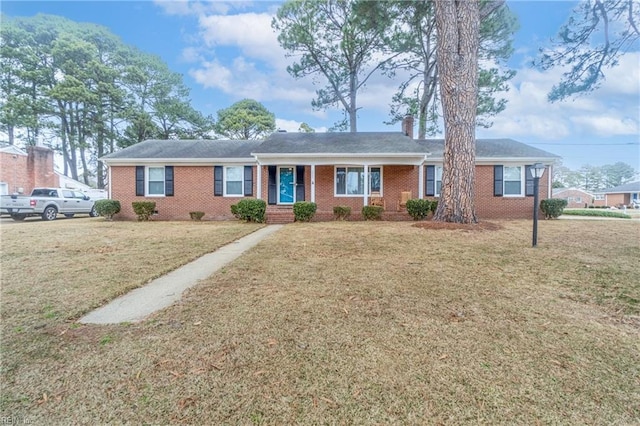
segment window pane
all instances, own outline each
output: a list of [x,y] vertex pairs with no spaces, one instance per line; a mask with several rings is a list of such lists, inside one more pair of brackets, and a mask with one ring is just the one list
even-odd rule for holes
[[242,195],[242,182],[235,182],[227,181],[226,185],[226,193],[229,195]]
[[161,168],[149,168],[148,171],[148,175],[149,181],[163,181],[164,183],[164,169],[163,167]]
[[360,194],[364,194],[364,168],[347,168],[347,193],[351,195],[351,194],[356,195]]
[[521,182],[519,181],[505,181],[504,184],[504,194],[507,195],[520,195],[521,193]]
[[342,167],[338,167],[337,169],[336,167],[336,194],[343,195],[347,194],[346,193],[346,169]]
[[517,181],[519,182],[521,179],[521,168],[519,167],[504,167],[504,180]]
[[436,165],[435,170],[435,186],[436,186],[434,195],[439,195],[441,194],[442,182],[442,177],[443,171],[442,167]]
[[165,188],[164,182],[149,182],[149,189],[148,193],[151,195],[163,195],[164,193],[164,186]]
[[381,171],[379,167],[374,167],[370,169],[370,192],[380,192],[381,190]]
[[227,167],[226,170],[226,180],[229,181],[237,181],[241,182],[243,179],[243,168],[241,167]]

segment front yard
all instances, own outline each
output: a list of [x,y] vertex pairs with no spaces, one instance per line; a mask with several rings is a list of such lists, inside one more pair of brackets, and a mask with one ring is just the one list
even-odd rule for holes
[[288,225],[229,266],[189,291],[182,301],[138,324],[87,326],[74,322],[83,312],[252,230],[256,225],[229,223],[135,223],[74,220],[49,223],[27,223],[2,227],[2,364],[0,412],[4,418],[23,419],[36,424],[76,423],[227,424],[515,424],[632,424],[640,422],[640,281],[638,277],[640,230],[637,221],[541,221],[537,249],[530,248],[531,221],[497,221],[498,230],[419,229],[411,223],[334,222]]

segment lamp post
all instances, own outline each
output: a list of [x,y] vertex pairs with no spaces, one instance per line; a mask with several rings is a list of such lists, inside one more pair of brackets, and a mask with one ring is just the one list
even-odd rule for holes
[[539,179],[544,175],[545,166],[541,163],[535,163],[530,169],[533,179],[534,202],[533,213],[533,230],[532,247],[537,247],[537,230],[539,205]]

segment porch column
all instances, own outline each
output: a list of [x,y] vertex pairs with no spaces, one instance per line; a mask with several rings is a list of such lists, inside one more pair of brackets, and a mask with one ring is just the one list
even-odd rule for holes
[[262,199],[262,165],[258,163],[257,168],[257,199]]
[[108,181],[107,186],[108,184],[108,198],[111,199],[112,199],[112,170],[110,165],[107,165]]
[[311,202],[315,202],[315,164],[312,164],[311,167]]
[[364,195],[363,200],[364,204],[362,205],[366,206],[368,205],[368,201],[369,183],[369,168],[367,164],[363,164],[364,176]]
[[425,165],[421,164],[417,167],[419,167],[419,177],[418,188],[419,194],[418,199],[423,199],[425,191],[424,190],[424,166]]

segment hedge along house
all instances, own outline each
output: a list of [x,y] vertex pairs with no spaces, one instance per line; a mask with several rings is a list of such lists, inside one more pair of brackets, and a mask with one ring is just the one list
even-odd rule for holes
[[[101,158],[109,167],[110,197],[122,202],[121,218],[135,219],[131,205],[133,201],[155,200],[158,219],[188,219],[190,211],[204,211],[207,219],[231,219],[230,206],[246,196],[267,201],[267,220],[272,223],[293,221],[292,205],[297,201],[316,202],[318,209],[315,220],[331,220],[334,206],[350,206],[353,218],[358,219],[363,206],[374,203],[384,206],[383,218],[393,220],[410,219],[403,206],[407,198],[438,198],[441,188],[444,140],[413,140],[410,135],[401,132],[351,133],[275,133],[263,141],[180,140],[166,141],[146,141]],[[476,205],[478,218],[529,218],[532,213],[533,180],[528,170],[533,163],[541,162],[548,167],[540,184],[540,198],[550,198],[551,167],[557,156],[509,139],[495,140],[478,140],[476,146]]]

